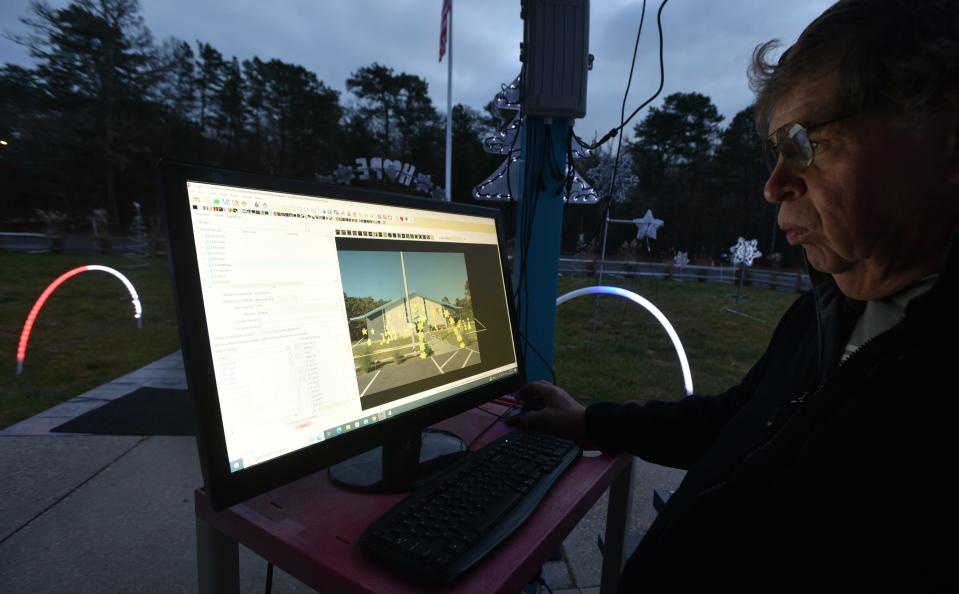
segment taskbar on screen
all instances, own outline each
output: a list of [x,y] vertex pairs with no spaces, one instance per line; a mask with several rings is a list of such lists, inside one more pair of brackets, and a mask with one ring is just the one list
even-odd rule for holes
[[363,416],[346,423],[326,429],[322,435],[324,440],[373,424],[380,422],[393,416],[443,399],[448,397],[492,382],[517,373],[517,368],[513,366],[509,368],[472,381],[467,383],[434,393],[421,399],[403,404],[377,413]]

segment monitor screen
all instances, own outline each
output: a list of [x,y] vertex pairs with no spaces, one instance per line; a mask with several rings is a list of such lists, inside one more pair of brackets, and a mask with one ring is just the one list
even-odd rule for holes
[[[286,184],[276,178],[170,165],[164,188],[188,382],[201,414],[201,455],[207,483],[216,475],[264,474],[269,464],[311,451],[324,453],[286,475],[301,475],[381,442],[407,418],[406,428],[419,427],[482,402],[475,397],[492,386],[508,386],[522,379],[497,211],[299,182]],[[367,436],[357,443],[350,439],[355,433]],[[427,408],[432,414],[416,416]]]

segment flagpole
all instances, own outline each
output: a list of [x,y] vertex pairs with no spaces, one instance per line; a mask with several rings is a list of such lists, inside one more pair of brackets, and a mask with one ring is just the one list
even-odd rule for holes
[[453,56],[452,53],[453,44],[452,40],[453,34],[453,9],[451,0],[449,7],[447,26],[448,77],[447,94],[446,148],[445,161],[445,179],[446,201],[451,201],[452,183],[452,173],[451,169],[452,155],[452,67]]

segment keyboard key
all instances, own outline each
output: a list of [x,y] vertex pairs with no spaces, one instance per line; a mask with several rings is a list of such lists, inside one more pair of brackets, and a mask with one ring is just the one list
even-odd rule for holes
[[546,489],[532,490],[542,484],[551,485],[578,455],[579,451],[572,442],[541,434],[518,432],[499,439],[467,457],[462,466],[440,479],[440,484],[433,483],[409,495],[403,504],[392,509],[368,528],[361,541],[367,551],[374,553],[382,547],[394,551],[390,556],[375,555],[377,559],[393,568],[424,581],[448,583],[500,543],[503,537],[516,529],[535,508]]

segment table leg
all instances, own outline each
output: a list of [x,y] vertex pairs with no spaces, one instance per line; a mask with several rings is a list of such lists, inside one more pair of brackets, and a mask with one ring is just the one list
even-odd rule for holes
[[625,544],[628,531],[632,497],[633,475],[634,464],[632,455],[628,465],[611,484],[609,492],[606,528],[604,540],[604,549],[600,588],[600,594],[611,594],[616,591],[625,560]]
[[202,519],[197,516],[196,521],[197,543],[197,561],[199,584],[199,593],[204,594],[239,594],[239,576],[238,543],[218,530]]

